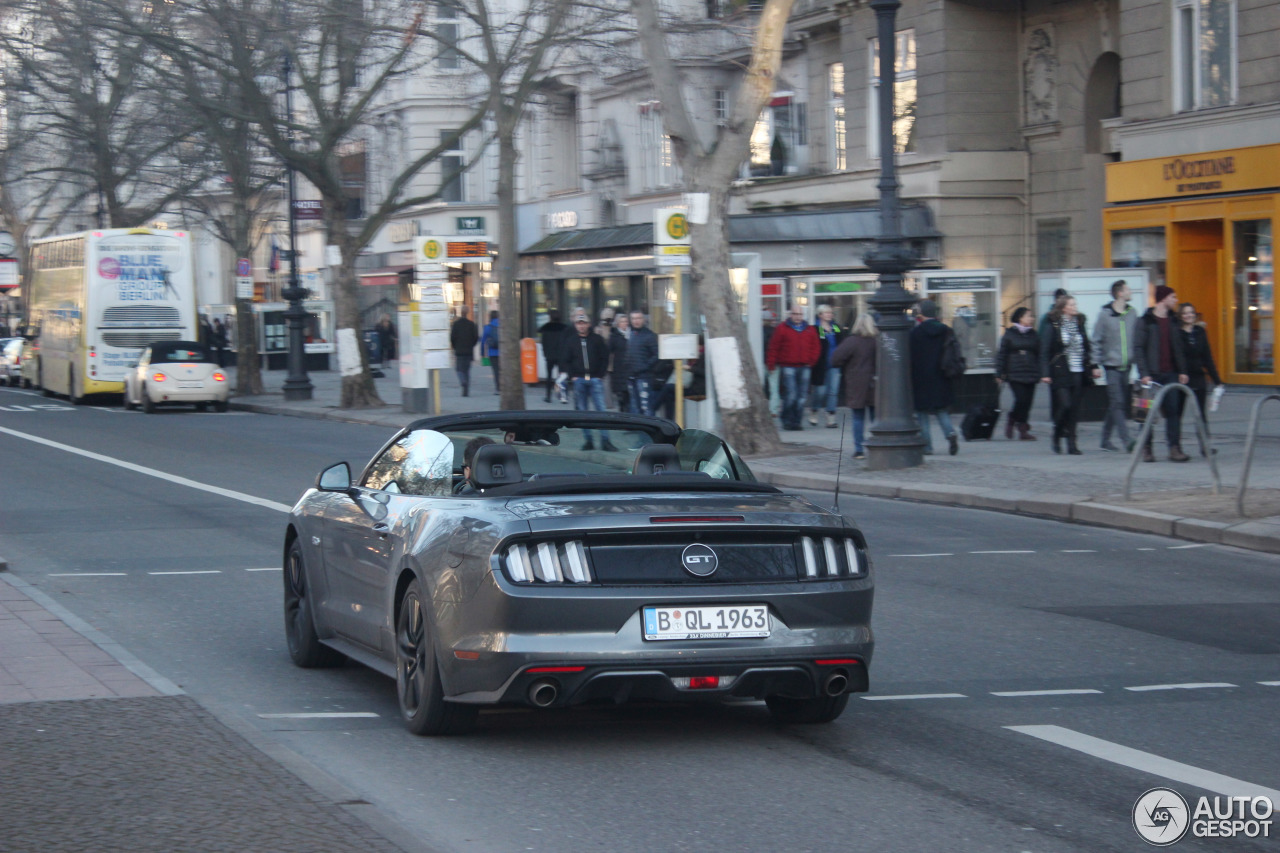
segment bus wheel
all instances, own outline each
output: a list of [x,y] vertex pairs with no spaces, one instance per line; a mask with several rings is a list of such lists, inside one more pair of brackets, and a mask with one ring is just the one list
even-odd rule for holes
[[68,373],[68,393],[69,401],[74,405],[78,406],[83,405],[85,401],[83,395],[77,395],[76,388],[76,376],[73,368]]

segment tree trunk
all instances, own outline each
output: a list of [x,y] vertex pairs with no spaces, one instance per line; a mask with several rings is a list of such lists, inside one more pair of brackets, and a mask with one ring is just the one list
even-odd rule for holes
[[[340,407],[346,409],[376,408],[385,405],[379,396],[370,371],[366,348],[363,344],[358,294],[358,284],[355,268],[357,249],[350,239],[340,239],[341,262],[336,272],[334,284],[335,320],[339,369],[342,373]],[[331,241],[336,230],[331,221],[329,231]],[[345,229],[345,222],[340,222],[337,227]],[[353,346],[356,351],[353,355],[350,350]]]
[[499,148],[497,199],[499,231],[501,239],[495,273],[499,283],[499,300],[500,408],[504,410],[523,410],[526,405],[521,369],[519,284],[516,280],[518,241],[515,211],[515,133],[518,123],[518,115],[513,108],[504,103],[499,108],[496,122]]
[[[236,394],[240,396],[253,396],[265,393],[262,378],[260,360],[257,343],[256,317],[253,310],[252,298],[237,298],[235,299],[236,321],[236,366],[237,381]],[[249,233],[248,214],[245,212],[243,233],[237,234],[233,249],[237,258],[250,258],[252,254],[252,243]]]
[[709,193],[710,199],[707,223],[690,227],[691,277],[697,296],[698,305],[706,321],[705,336],[722,426],[722,435],[740,454],[753,455],[777,452],[780,441],[753,357],[737,296],[730,283],[729,272],[731,265],[730,246],[727,225],[728,181],[709,180],[705,185],[695,177],[688,182],[692,191]]

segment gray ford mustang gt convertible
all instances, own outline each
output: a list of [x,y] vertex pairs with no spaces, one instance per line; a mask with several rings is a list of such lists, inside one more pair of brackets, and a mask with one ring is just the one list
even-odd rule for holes
[[292,510],[284,542],[284,616],[290,656],[301,667],[336,665],[349,658],[395,678],[402,719],[412,732],[427,735],[461,733],[473,727],[480,707],[502,704],[557,708],[586,702],[763,700],[778,720],[823,723],[840,716],[852,692],[866,691],[872,651],[873,572],[863,533],[840,515],[756,481],[747,466],[721,438],[658,418],[607,412],[512,411],[419,419],[395,435],[354,478],[346,462],[326,468]]

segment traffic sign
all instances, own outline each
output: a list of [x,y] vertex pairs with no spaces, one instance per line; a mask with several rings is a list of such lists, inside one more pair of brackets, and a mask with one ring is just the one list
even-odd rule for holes
[[241,258],[237,260],[236,269],[236,274],[238,277],[251,276],[252,272],[252,267],[250,259],[246,258]]

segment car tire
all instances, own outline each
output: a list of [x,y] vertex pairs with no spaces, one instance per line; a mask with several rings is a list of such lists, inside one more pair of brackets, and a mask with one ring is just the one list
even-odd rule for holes
[[309,593],[309,585],[300,543],[295,539],[288,552],[284,569],[284,610],[286,639],[290,656],[294,664],[303,668],[323,668],[341,665],[346,660],[342,654],[322,644],[316,631]]
[[135,405],[131,400],[129,396],[128,385],[126,381],[122,395],[122,406],[127,411],[133,411],[136,407]]
[[225,413],[228,409],[228,404],[226,400],[213,401],[213,410],[218,413]]
[[832,722],[840,716],[847,705],[849,696],[845,694],[837,696],[826,696],[804,699],[779,696],[770,696],[766,698],[766,705],[777,721],[790,724],[811,724]]
[[147,414],[154,414],[156,410],[156,406],[150,397],[145,385],[140,387],[140,399],[142,411]]
[[196,412],[202,413],[207,411],[208,404],[204,402],[198,402],[194,404]]
[[399,614],[396,621],[396,677],[397,695],[402,720],[410,732],[417,735],[451,735],[464,734],[474,728],[478,714],[476,706],[445,701],[429,626],[418,581],[414,580],[409,584],[400,600]]

